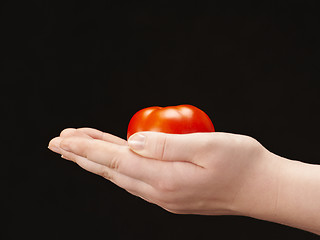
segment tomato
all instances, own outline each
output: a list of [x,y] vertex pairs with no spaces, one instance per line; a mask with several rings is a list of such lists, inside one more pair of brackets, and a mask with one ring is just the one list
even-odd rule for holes
[[179,106],[157,107],[150,107],[143,109],[139,111],[134,115],[130,121],[128,126],[127,137],[128,138],[133,134],[137,132],[144,131],[152,131],[168,133],[177,134],[183,134],[199,132],[214,132],[215,130],[213,125],[210,119],[207,114],[198,108],[191,105],[177,105]]

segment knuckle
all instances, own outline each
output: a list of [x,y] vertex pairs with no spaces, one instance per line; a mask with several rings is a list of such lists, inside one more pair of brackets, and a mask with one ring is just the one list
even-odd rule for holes
[[250,136],[242,135],[241,137],[237,139],[237,142],[239,146],[243,147],[245,146],[247,148],[252,150],[256,148],[259,144],[259,142],[254,138]]
[[69,144],[69,139],[67,138],[63,139],[62,139],[59,145],[60,148],[65,149],[69,149],[70,143]]
[[101,176],[108,180],[113,180],[112,174],[111,173],[109,169],[105,168],[104,167],[101,171]]
[[120,163],[119,159],[115,154],[110,160],[109,165],[108,167],[114,170],[118,170],[120,165]]
[[259,145],[259,142],[254,138],[250,136],[247,136],[247,137],[246,141],[253,146]]
[[158,136],[156,140],[156,144],[154,144],[157,158],[160,160],[162,160],[166,159],[167,145],[167,136],[166,134],[162,134]]
[[88,159],[95,159],[99,153],[99,147],[97,146],[97,142],[93,139],[87,139],[85,140],[83,139],[81,140],[85,143],[81,145],[81,151],[83,156]]
[[163,140],[162,147],[163,145],[161,152],[161,158],[160,158],[161,160],[166,159],[166,156],[165,156],[167,148],[167,135],[164,135],[163,139],[162,142]]

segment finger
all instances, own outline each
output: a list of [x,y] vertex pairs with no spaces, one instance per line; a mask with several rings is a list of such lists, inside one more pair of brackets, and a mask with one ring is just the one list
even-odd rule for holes
[[82,168],[90,172],[101,176],[112,182],[118,186],[137,196],[151,196],[154,191],[153,187],[148,184],[136,179],[126,176],[106,167],[106,166],[93,162],[83,157],[77,155],[73,153],[62,150],[63,158],[74,162],[78,164]]
[[91,137],[87,134],[74,128],[68,128],[64,129],[60,134],[60,137],[66,138],[67,137],[75,136],[80,137],[91,138],[93,137]]
[[103,132],[96,129],[90,128],[78,128],[77,130],[81,131],[82,132],[95,139],[97,139],[113,143],[121,145],[127,145],[127,141],[123,139],[108,133]]
[[131,178],[118,172],[111,169],[105,166],[89,160],[83,157],[77,155],[72,152],[66,151],[58,147],[63,139],[60,137],[56,137],[50,141],[49,147],[58,149],[58,153],[62,154],[63,158],[74,162],[84,169],[90,172],[101,176],[107,179],[130,193],[139,197],[149,202],[155,202],[150,199],[154,199],[154,197],[157,194],[155,189],[150,185],[144,182],[137,179]]
[[105,133],[101,131],[95,129],[89,128],[77,128],[79,129],[71,128],[65,128],[60,134],[61,137],[81,136],[84,137],[98,139],[105,141],[106,141],[121,145],[126,145],[127,143],[125,140],[108,133]]
[[142,181],[151,184],[160,179],[165,175],[166,171],[162,171],[168,166],[164,166],[164,162],[147,159],[140,156],[131,151],[127,146],[114,144],[100,140],[93,139],[89,139],[74,137],[69,137],[61,140],[59,147],[64,150],[75,154],[82,157],[86,158],[91,161],[105,166],[113,170],[122,174]]
[[195,162],[195,155],[206,145],[210,144],[210,141],[212,133],[203,133],[181,134],[168,134],[157,132],[141,132],[133,134],[128,141],[128,146],[134,151],[140,155],[150,158],[167,161],[182,161]]
[[48,147],[50,150],[59,154],[63,154],[61,153],[62,149],[60,147],[60,143],[62,138],[60,137],[56,137],[51,140],[50,141]]

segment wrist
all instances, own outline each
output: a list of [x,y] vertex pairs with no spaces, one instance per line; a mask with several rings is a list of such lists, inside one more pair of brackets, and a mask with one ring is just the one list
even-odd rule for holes
[[279,182],[281,182],[283,168],[285,170],[289,160],[276,155],[261,146],[261,150],[247,172],[241,188],[234,201],[231,207],[233,212],[238,213],[236,214],[255,218],[263,220],[269,220],[276,214],[278,202],[279,186]]

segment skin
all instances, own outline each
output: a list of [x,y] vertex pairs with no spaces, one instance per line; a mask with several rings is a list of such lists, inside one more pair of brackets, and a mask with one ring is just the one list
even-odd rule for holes
[[270,152],[255,139],[247,136],[220,132],[210,133],[176,134],[168,134],[153,132],[142,132],[132,135],[128,142],[113,135],[89,128],[64,129],[59,136],[51,140],[49,144],[49,149],[62,155],[65,159],[75,162],[81,167],[105,178],[131,193],[149,202],[156,204],[170,212],[180,214],[227,215],[241,215],[279,223],[298,228],[320,235],[320,165],[313,165],[287,159],[276,155]]

